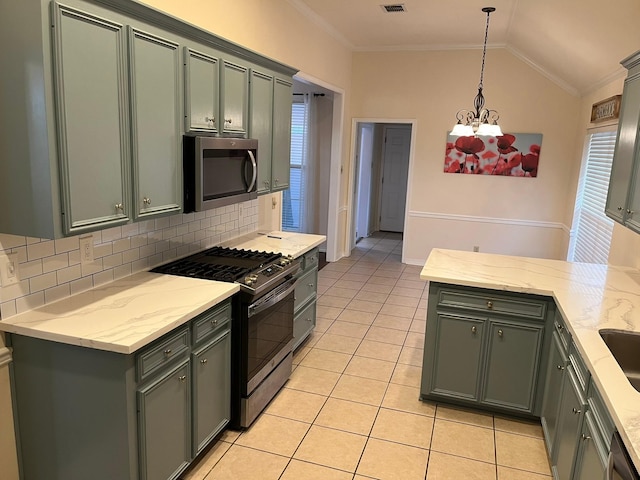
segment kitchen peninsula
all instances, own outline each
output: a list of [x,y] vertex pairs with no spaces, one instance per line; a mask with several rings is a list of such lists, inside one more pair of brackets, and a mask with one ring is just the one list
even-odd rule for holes
[[[471,298],[478,292],[487,297],[486,305],[469,301],[457,300],[449,305],[475,311],[466,316],[479,321],[496,315],[492,293],[500,300],[546,298],[557,310],[557,319],[541,327],[565,333],[571,344],[569,358],[573,355],[584,362],[584,377],[590,386],[589,391],[595,390],[621,437],[636,468],[640,469],[640,394],[629,382],[599,333],[602,328],[640,333],[640,272],[634,269],[610,266],[439,249],[433,249],[420,274],[421,279],[430,280],[430,289],[426,343],[430,336],[437,336],[440,308],[451,318],[467,319],[442,306],[447,300],[439,293],[444,290],[463,291]],[[432,368],[433,354],[425,348],[425,361],[423,368],[422,396],[426,398],[430,396],[431,372],[425,373]],[[541,369],[538,374],[537,388],[544,388],[547,371]],[[476,334],[481,327],[474,324],[469,330]],[[564,370],[564,364],[558,363],[557,370]],[[580,378],[580,364],[574,367]],[[496,330],[501,338],[506,331]],[[591,439],[583,433],[581,439]],[[527,315],[534,317],[533,309]],[[602,440],[608,443],[610,437]],[[557,366],[552,364],[550,370]]]

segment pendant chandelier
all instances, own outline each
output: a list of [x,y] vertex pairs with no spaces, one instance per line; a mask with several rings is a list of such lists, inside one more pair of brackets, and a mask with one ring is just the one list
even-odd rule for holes
[[502,136],[502,132],[497,122],[499,118],[498,111],[484,108],[485,100],[483,94],[483,80],[489,25],[489,15],[496,10],[494,7],[485,7],[481,10],[487,14],[482,60],[480,79],[478,87],[478,92],[474,100],[474,106],[475,110],[469,110],[463,109],[458,111],[456,115],[457,122],[451,133],[452,136]]

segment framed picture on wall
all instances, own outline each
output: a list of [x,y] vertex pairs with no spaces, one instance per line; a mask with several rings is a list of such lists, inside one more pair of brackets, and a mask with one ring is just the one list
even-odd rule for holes
[[524,133],[506,133],[498,137],[484,136],[456,137],[448,134],[447,139],[444,167],[444,173],[450,173],[523,177],[533,178],[537,177],[541,150],[542,134]]

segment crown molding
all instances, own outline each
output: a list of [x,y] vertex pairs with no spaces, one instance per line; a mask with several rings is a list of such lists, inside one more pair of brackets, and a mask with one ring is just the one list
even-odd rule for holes
[[355,46],[348,41],[346,37],[345,37],[329,23],[311,9],[301,0],[287,0],[289,4],[293,6],[297,10],[305,17],[323,30],[350,50],[355,50]]

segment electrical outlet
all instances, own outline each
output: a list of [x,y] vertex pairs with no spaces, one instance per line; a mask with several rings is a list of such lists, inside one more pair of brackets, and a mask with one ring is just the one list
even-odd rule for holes
[[92,235],[88,235],[79,238],[80,244],[80,256],[81,264],[86,264],[94,261],[93,239]]
[[19,282],[19,267],[18,256],[17,252],[13,252],[8,254],[5,256],[0,257],[0,284],[4,287],[15,284]]
[[479,246],[474,246],[473,248],[473,252],[479,252]]

